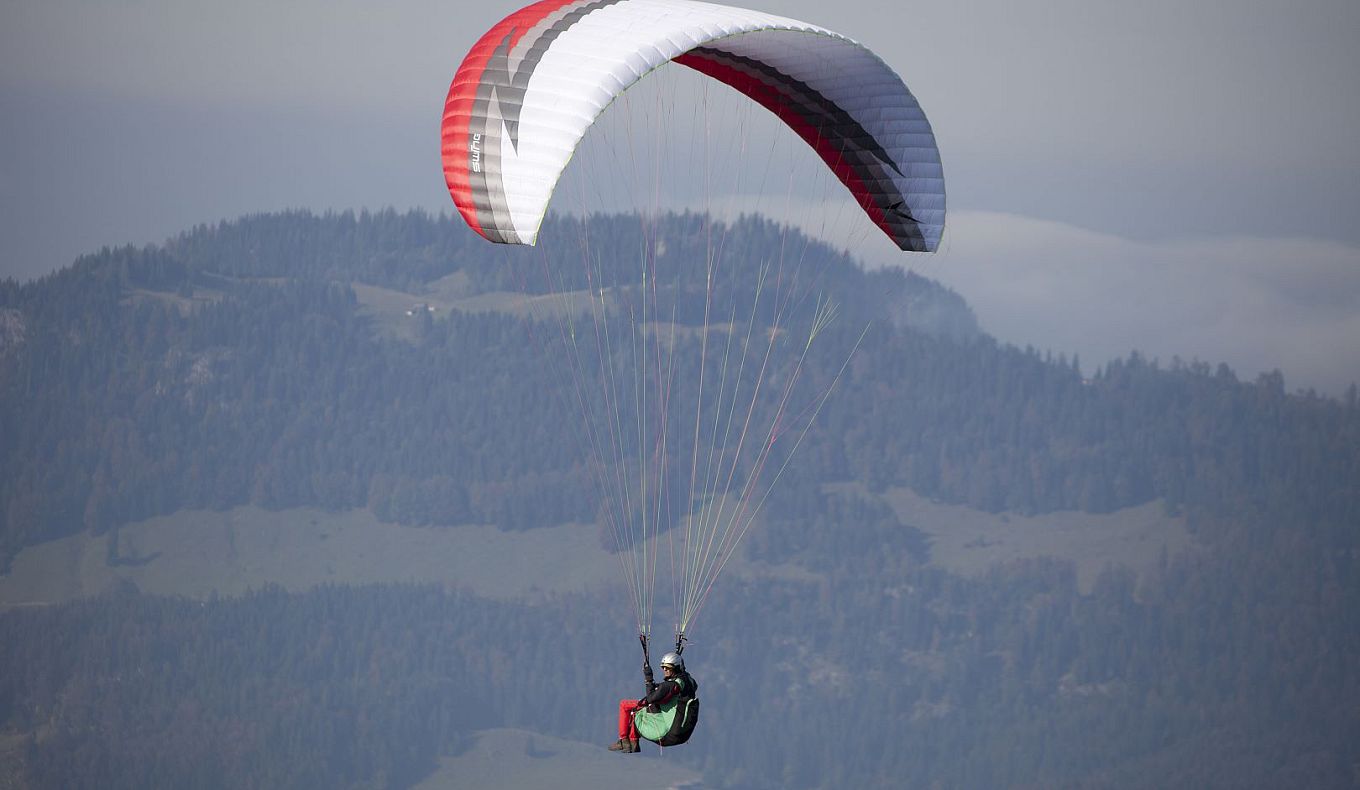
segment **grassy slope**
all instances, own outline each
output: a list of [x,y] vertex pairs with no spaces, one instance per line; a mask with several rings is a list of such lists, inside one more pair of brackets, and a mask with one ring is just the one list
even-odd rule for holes
[[1032,516],[987,513],[963,506],[935,503],[906,489],[891,489],[882,497],[904,523],[916,527],[931,537],[931,563],[967,577],[977,575],[998,564],[1022,558],[1058,557],[1075,563],[1079,587],[1088,593],[1097,576],[1108,565],[1127,565],[1140,575],[1156,566],[1163,553],[1171,558],[1195,548],[1183,518],[1165,515],[1163,503],[1153,502],[1103,515],[1068,511]]
[[[353,584],[408,581],[433,582],[465,587],[481,596],[498,599],[532,598],[537,593],[583,591],[620,583],[618,558],[601,549],[596,526],[567,524],[523,532],[503,532],[485,524],[425,529],[382,523],[366,510],[331,513],[309,507],[275,512],[241,506],[225,512],[185,511],[124,526],[119,530],[119,564],[107,563],[109,537],[83,534],[27,548],[17,555],[10,574],[0,578],[0,606],[56,602],[97,593],[124,579],[148,593],[197,597],[237,594],[272,583],[299,590],[326,583]],[[1155,567],[1164,549],[1170,557],[1190,549],[1193,545],[1181,519],[1165,516],[1157,502],[1103,515],[1067,512],[1031,517],[981,512],[960,506],[938,504],[899,488],[883,495],[903,521],[931,536],[931,562],[960,575],[976,575],[999,563],[1026,557],[1053,556],[1073,561],[1084,590],[1107,563],[1127,565],[1140,573]],[[735,561],[727,572],[740,575],[803,575],[801,568],[765,566]],[[844,488],[865,496],[857,486]]]

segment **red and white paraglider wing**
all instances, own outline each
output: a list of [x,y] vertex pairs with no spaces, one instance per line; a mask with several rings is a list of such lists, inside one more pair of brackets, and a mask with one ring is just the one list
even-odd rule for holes
[[902,80],[876,55],[848,38],[816,26],[755,11],[688,0],[543,0],[503,19],[477,42],[460,66],[446,100],[442,129],[442,155],[446,181],[459,211],[471,227],[492,242],[534,244],[555,184],[587,129],[614,98],[651,70],[673,60],[728,84],[769,109],[812,146],[854,196],[871,220],[904,250],[934,251],[943,231],[945,208],[944,183],[938,150],[928,120]]

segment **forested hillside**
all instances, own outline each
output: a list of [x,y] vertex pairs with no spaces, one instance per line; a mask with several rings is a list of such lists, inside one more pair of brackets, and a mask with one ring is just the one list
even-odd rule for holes
[[[458,274],[470,280],[469,292],[520,291],[514,271],[486,244],[467,246],[464,229],[420,215],[373,216],[265,216],[188,234],[161,248],[112,250],[81,260],[73,268],[29,285],[6,284],[0,297],[10,329],[3,354],[4,472],[0,561],[24,545],[84,529],[103,531],[119,523],[185,507],[222,507],[249,502],[271,507],[307,504],[338,508],[367,505],[381,516],[404,523],[492,522],[510,530],[594,516],[596,504],[581,481],[579,448],[565,431],[576,420],[572,404],[541,396],[558,383],[532,339],[534,323],[497,312],[451,312],[433,321],[425,311],[410,318],[416,343],[386,337],[350,284],[406,288],[418,302],[422,285]],[[883,318],[881,336],[919,311],[949,334],[974,334],[973,317],[955,296],[919,278],[890,273],[866,275],[833,251],[798,238],[811,267],[828,270],[825,286],[858,315]],[[604,219],[594,231],[607,275],[621,280],[640,243],[637,222]],[[732,231],[728,255],[783,242],[779,228],[751,220]],[[696,218],[678,217],[671,232],[681,241],[695,232]],[[666,255],[685,261],[693,252],[677,241]]]
[[[980,333],[966,304],[939,285],[902,271],[862,271],[848,256],[754,217],[725,228],[724,254],[739,262],[790,248],[842,312],[808,359],[814,381],[845,374],[788,468],[747,546],[753,556],[804,571],[779,583],[724,579],[706,616],[696,672],[704,686],[704,720],[693,744],[666,754],[702,769],[710,785],[737,787],[1350,787],[1360,780],[1360,402],[1289,392],[1279,373],[1244,382],[1222,365],[1130,357],[1088,372],[1061,353],[1014,348]],[[504,307],[498,295],[539,293],[508,256],[447,219],[390,213],[265,215],[194,230],[157,247],[104,250],[36,283],[0,283],[0,567],[25,547],[84,531],[117,535],[118,526],[187,508],[368,508],[384,520],[433,528],[477,522],[515,531],[598,518],[567,401],[542,396],[556,385],[534,337],[550,328]],[[586,594],[513,605],[421,585],[264,591],[237,600],[175,601],[127,591],[83,602],[0,613],[0,753],[16,786],[408,787],[484,727],[515,726],[599,742],[608,738],[611,703],[637,686],[635,648],[612,603]],[[1167,559],[1146,579],[1113,566],[1084,594],[1069,563],[1018,562],[968,580],[929,566],[930,542],[879,500],[827,484],[850,482],[873,495],[895,487],[997,513],[1107,512],[1156,501],[1187,520],[1201,551]],[[587,227],[601,282],[564,278],[564,288],[625,284],[642,246],[676,273],[678,325],[698,320],[701,273],[703,217],[667,217],[645,237],[634,217],[597,218]],[[543,234],[583,232],[558,219]],[[113,539],[107,562],[131,562]],[[731,295],[758,286],[736,277]]]

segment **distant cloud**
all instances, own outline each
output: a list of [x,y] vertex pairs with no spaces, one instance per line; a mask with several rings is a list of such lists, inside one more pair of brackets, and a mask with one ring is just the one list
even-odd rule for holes
[[960,292],[975,309],[985,330],[1008,342],[1079,354],[1087,370],[1134,349],[1167,362],[1173,357],[1227,363],[1244,379],[1278,367],[1291,389],[1311,387],[1337,395],[1360,376],[1360,249],[1335,242],[1308,239],[1223,237],[1163,242],[1130,240],[1057,223],[998,213],[962,212],[951,215],[947,246],[920,270]]

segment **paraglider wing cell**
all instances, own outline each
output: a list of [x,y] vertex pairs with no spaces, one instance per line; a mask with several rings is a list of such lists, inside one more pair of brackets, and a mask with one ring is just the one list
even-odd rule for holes
[[493,242],[533,245],[555,185],[587,129],[612,100],[648,72],[672,60],[728,84],[771,111],[808,143],[846,186],[869,218],[903,250],[934,251],[940,242],[945,216],[944,184],[938,149],[927,118],[901,78],[868,49],[844,36],[816,26],[755,11],[688,0],[542,0],[503,19],[475,44],[455,75],[444,108],[441,148],[446,181],[459,212],[473,229]]

